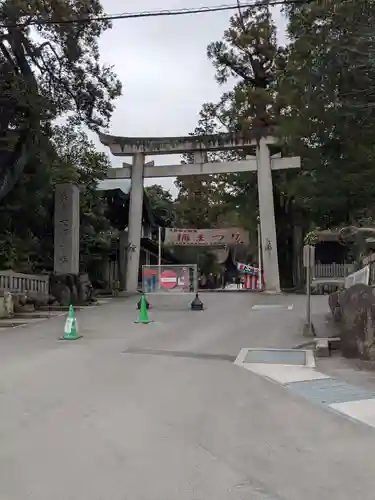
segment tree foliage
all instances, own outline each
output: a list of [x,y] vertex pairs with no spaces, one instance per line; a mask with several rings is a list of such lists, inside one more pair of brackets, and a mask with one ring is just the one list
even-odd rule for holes
[[324,2],[311,2],[301,6],[289,6],[286,10],[289,22],[288,30],[291,41],[288,51],[288,60],[285,71],[279,83],[279,90],[288,100],[280,123],[282,132],[290,149],[303,158],[303,170],[294,186],[294,195],[296,202],[315,224],[325,228],[358,221],[373,213],[374,185],[374,106],[375,46],[372,23],[375,13],[374,2],[339,2],[335,0]]
[[[71,113],[74,120],[95,129],[107,125],[113,110],[113,100],[120,95],[121,86],[112,69],[100,64],[98,41],[101,34],[112,25],[106,20],[73,23],[65,22],[54,24],[48,22],[55,20],[68,21],[72,19],[96,17],[104,13],[99,0],[88,1],[82,0],[71,2],[64,0],[34,0],[30,2],[22,0],[4,0],[0,7],[0,44],[1,64],[8,68],[9,76],[17,83],[16,87],[8,88],[8,95],[12,98],[17,91],[19,118],[25,118],[27,114],[35,114],[40,118],[54,118],[62,114]],[[41,24],[31,24],[37,19]]]
[[[277,80],[285,65],[285,49],[277,44],[276,28],[266,1],[263,6],[241,8],[231,17],[229,27],[225,32],[221,41],[211,43],[207,49],[207,54],[216,69],[216,79],[219,84],[233,84],[232,89],[224,93],[218,103],[208,103],[203,105],[194,135],[224,132],[245,132],[251,129],[259,131],[259,135],[264,134],[264,129],[277,123],[282,105],[277,90]],[[194,214],[193,220],[205,223],[205,227],[217,225],[239,225],[249,230],[256,242],[256,230],[258,210],[257,177],[253,172],[194,178],[179,178],[177,184],[180,189],[179,199],[183,201],[187,212]],[[254,148],[247,148],[241,151],[231,151],[208,155],[208,161],[238,160],[255,153]],[[278,192],[277,186],[275,200],[279,213],[286,206],[283,192]],[[193,161],[190,156],[187,161]]]
[[80,188],[80,245],[81,269],[91,270],[93,266],[111,252],[113,241],[117,236],[117,231],[111,225],[106,215],[106,202],[101,193],[96,190],[98,180],[103,178],[109,166],[109,159],[102,153],[98,153],[93,145],[81,129],[66,125],[52,127],[52,139],[44,137],[44,148],[34,160],[28,163],[19,181],[0,206],[0,269],[13,269],[24,272],[53,271],[54,186],[59,182],[75,182]]
[[[219,84],[232,84],[232,88],[224,93],[217,104],[204,104],[199,119],[210,124],[209,131],[245,131],[256,128],[261,135],[265,127],[275,125],[280,137],[279,152],[302,156],[302,167],[301,171],[273,172],[275,210],[279,245],[280,272],[290,274],[292,261],[297,258],[296,240],[302,241],[300,234],[316,227],[326,228],[355,223],[362,224],[374,218],[374,141],[373,137],[375,109],[375,39],[372,23],[375,13],[375,2],[343,2],[332,0],[316,1],[299,4],[290,4],[284,8],[288,23],[289,44],[284,48],[277,45],[276,30],[267,1],[260,6],[240,9],[232,18],[222,40],[209,45],[207,53],[216,70],[216,78]],[[241,173],[228,176],[224,179],[224,188],[218,191],[217,205],[224,208],[223,213],[231,207],[245,226],[253,227],[257,212],[256,176]],[[183,178],[179,180],[180,194],[195,207],[192,191],[197,189],[197,180],[188,181]],[[209,208],[207,189],[199,207],[200,212],[212,213],[216,222],[218,215]],[[237,153],[239,158],[253,152],[249,150]]]
[[[85,125],[94,130],[107,125],[113,109],[113,101],[121,94],[121,86],[112,69],[100,64],[98,41],[101,34],[111,26],[107,20],[69,23],[71,19],[95,17],[104,13],[99,0],[78,0],[70,3],[65,0],[1,0],[0,5],[0,143],[1,156],[0,199],[8,193],[18,179],[26,164],[40,147],[43,134],[49,135],[52,120],[60,116],[68,116],[74,125]],[[54,24],[55,19],[63,22]]]
[[[112,26],[108,20],[88,20],[105,14],[99,0],[32,0],[1,0],[0,5],[0,223],[0,267],[29,272],[44,270],[51,271],[53,266],[53,242],[54,186],[60,182],[73,182],[81,186],[81,268],[88,269],[110,251],[116,233],[106,216],[106,202],[96,189],[97,181],[103,178],[109,165],[108,157],[97,152],[81,127],[85,126],[94,131],[107,126],[114,108],[114,101],[121,93],[121,84],[111,68],[101,64],[98,44],[99,36]],[[65,126],[55,126],[56,118],[64,118]],[[85,22],[69,22],[85,17]]]
[[211,43],[207,49],[207,54],[216,70],[216,79],[220,85],[233,79],[234,83],[233,89],[224,93],[217,107],[216,115],[221,123],[230,130],[239,130],[246,131],[252,128],[262,129],[276,123],[279,115],[279,104],[276,86],[277,78],[285,65],[285,49],[278,45],[276,37],[276,27],[267,1],[262,6],[243,8],[239,7],[237,13],[230,18],[229,28],[225,32],[221,41]]
[[157,218],[167,226],[172,226],[175,221],[175,212],[174,201],[172,196],[170,192],[166,190],[160,185],[155,184],[145,188],[146,195],[148,196],[153,213]]

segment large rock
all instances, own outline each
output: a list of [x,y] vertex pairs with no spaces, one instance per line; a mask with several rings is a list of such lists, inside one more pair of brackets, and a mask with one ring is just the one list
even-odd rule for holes
[[12,317],[14,313],[13,300],[12,296],[9,292],[4,290],[0,290],[0,318],[8,318]]
[[27,292],[19,293],[12,293],[14,312],[16,313],[29,312],[34,310],[34,304],[29,301],[28,300]]
[[50,282],[50,290],[51,294],[57,301],[61,305],[66,306],[70,305],[72,297],[71,291],[68,282],[66,275],[52,275]]
[[50,296],[47,294],[42,294],[38,292],[28,291],[27,294],[27,304],[31,304],[35,306],[35,308],[37,308],[41,306],[45,306],[49,304],[50,302]]
[[78,296],[78,302],[82,304],[89,303],[94,301],[94,289],[89,278],[88,274],[83,273],[78,276],[77,288]]
[[[367,360],[375,360],[375,290],[367,285],[357,284],[341,292],[338,297],[340,313],[340,327],[341,347],[343,355],[347,357],[356,357]],[[330,298],[330,309],[334,311],[338,308],[334,297]]]
[[328,301],[331,312],[335,321],[337,322],[341,321],[341,314],[340,297],[341,293],[342,295],[342,290],[337,290],[329,295],[329,297]]
[[61,305],[65,306],[70,304],[79,305],[87,304],[94,301],[94,290],[87,274],[74,275],[72,274],[53,274],[50,279],[50,293],[57,301]]

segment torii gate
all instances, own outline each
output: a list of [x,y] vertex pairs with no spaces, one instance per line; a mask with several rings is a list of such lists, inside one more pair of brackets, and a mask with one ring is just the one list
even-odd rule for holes
[[[300,168],[300,157],[271,157],[269,146],[278,143],[277,139],[272,133],[266,133],[261,137],[255,131],[247,134],[219,134],[204,136],[141,138],[120,137],[99,133],[100,142],[109,147],[113,156],[133,156],[132,164],[124,163],[122,168],[111,168],[108,172],[108,179],[131,179],[128,241],[132,249],[127,255],[126,286],[127,291],[132,292],[137,291],[139,267],[143,194],[143,178],[168,177],[250,171],[257,171],[263,267],[266,291],[280,293],[280,284],[273,194],[272,171],[293,168]],[[255,146],[256,156],[247,156],[244,160],[225,162],[207,162],[207,151],[242,150]],[[145,162],[146,156],[179,154],[194,153],[194,164],[166,165],[154,165],[154,162]]]

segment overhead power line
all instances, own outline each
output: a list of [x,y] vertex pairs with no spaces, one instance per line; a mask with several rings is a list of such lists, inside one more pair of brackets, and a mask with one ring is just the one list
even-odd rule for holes
[[[234,4],[227,4],[215,6],[204,6],[196,8],[188,8],[164,10],[156,10],[136,12],[131,12],[98,16],[79,17],[68,19],[43,19],[37,18],[14,24],[6,23],[1,23],[0,28],[9,28],[31,26],[79,24],[89,23],[95,21],[109,21],[129,19],[176,16],[200,14],[227,11],[238,10],[238,3]],[[273,6],[310,4],[314,0],[270,0],[267,2],[264,0],[255,0],[251,2],[245,2],[241,4],[241,8],[258,7],[266,5]]]

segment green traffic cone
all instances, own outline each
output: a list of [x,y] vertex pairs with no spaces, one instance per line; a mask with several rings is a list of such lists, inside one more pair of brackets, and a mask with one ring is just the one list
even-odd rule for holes
[[64,329],[64,336],[60,339],[63,340],[76,340],[83,337],[81,336],[83,335],[79,335],[78,330],[78,326],[74,309],[72,303],[69,307],[69,310]]
[[138,320],[134,323],[144,324],[148,324],[152,322],[149,319],[147,307],[147,303],[146,298],[144,293],[141,298],[140,309],[139,320]]

